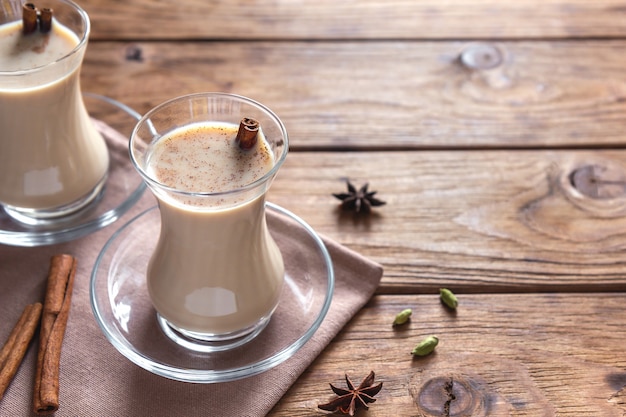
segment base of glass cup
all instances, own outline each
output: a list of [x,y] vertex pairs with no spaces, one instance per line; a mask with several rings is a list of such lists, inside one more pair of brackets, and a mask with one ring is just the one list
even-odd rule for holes
[[270,321],[271,315],[264,317],[252,326],[230,333],[221,334],[192,332],[181,329],[169,322],[157,312],[157,320],[163,332],[174,342],[180,346],[193,351],[200,352],[216,352],[229,350],[241,346],[255,338],[267,325]]
[[50,226],[73,220],[85,211],[89,209],[92,204],[99,200],[104,190],[107,180],[108,175],[105,175],[89,193],[75,201],[65,205],[46,209],[37,209],[17,207],[9,205],[2,205],[2,208],[10,218],[24,225],[35,227],[42,226]]

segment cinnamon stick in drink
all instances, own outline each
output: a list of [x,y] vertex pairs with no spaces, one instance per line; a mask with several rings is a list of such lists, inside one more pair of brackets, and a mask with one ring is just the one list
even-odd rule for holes
[[34,412],[40,415],[52,414],[59,409],[59,379],[61,350],[69,314],[73,285],[77,262],[73,256],[65,254],[52,256],[50,267],[41,321],[39,348],[33,400],[34,404]]
[[30,3],[25,3],[22,8],[22,15],[23,29],[22,27],[23,34],[29,34],[34,32],[37,30],[38,18],[38,12],[34,4]]
[[7,341],[0,352],[0,401],[17,371],[39,324],[42,307],[41,303],[35,303],[26,306],[18,321],[11,332]]
[[52,27],[52,23],[53,9],[49,8],[43,8],[40,13],[39,20],[39,29],[41,33],[46,33],[50,32]]
[[243,118],[240,123],[239,129],[237,134],[236,141],[241,149],[246,150],[251,149],[255,145],[257,141],[257,137],[259,130],[259,122],[254,119],[250,118]]

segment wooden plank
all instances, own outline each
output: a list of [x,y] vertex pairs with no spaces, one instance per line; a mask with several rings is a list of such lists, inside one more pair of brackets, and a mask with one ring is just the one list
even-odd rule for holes
[[[502,151],[467,151],[319,153],[292,152],[270,190],[269,200],[288,209],[308,222],[314,229],[383,264],[385,272],[379,292],[410,293],[431,292],[443,285],[467,292],[591,291],[598,288],[614,291],[626,291],[625,259],[626,237],[626,151]],[[338,209],[339,201],[330,194],[345,191],[344,180],[348,176],[357,187],[369,181],[369,189],[388,204],[378,208],[368,217],[357,217]],[[578,172],[575,187],[570,180],[573,172]]]
[[[587,41],[583,42],[512,42],[469,46],[461,42],[374,42],[370,43],[228,42],[138,43],[94,42],[89,45],[83,72],[83,90],[114,97],[143,113],[160,102],[179,95],[203,91],[226,91],[253,97],[269,106],[283,119],[290,133],[293,148],[400,149],[482,147],[542,147],[623,146],[626,125],[626,76],[624,72],[626,41]],[[490,69],[473,69],[460,63],[461,50],[467,60],[476,59],[487,65],[501,63]]]
[[258,0],[157,2],[148,0],[121,1],[97,0],[84,0],[82,4],[93,19],[93,39],[356,39],[401,39],[548,38],[623,37],[626,33],[626,3],[622,0],[520,0],[515,2],[494,0],[419,0],[319,0],[314,2],[292,1],[264,1]]
[[[625,293],[599,294],[461,295],[459,309],[455,315],[440,304],[436,295],[376,296],[316,360],[269,415],[273,417],[326,415],[316,407],[334,397],[327,383],[344,386],[343,377],[345,371],[358,383],[371,369],[376,372],[377,380],[383,381],[383,388],[366,414],[371,417],[380,416],[412,417],[417,416],[444,416],[445,392],[435,390],[445,382],[451,382],[455,399],[450,402],[450,415],[538,417],[568,416],[575,417],[620,417],[626,414],[626,355],[624,349],[626,311],[623,307]],[[413,359],[410,352],[419,341],[429,335],[437,335],[440,341],[434,353],[421,359]],[[391,323],[396,313],[407,307],[413,308],[413,318],[407,326],[393,330]]]

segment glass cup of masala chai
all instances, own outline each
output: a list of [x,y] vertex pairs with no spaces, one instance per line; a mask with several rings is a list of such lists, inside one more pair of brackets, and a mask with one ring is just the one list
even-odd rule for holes
[[157,199],[161,221],[160,234],[146,271],[148,293],[161,327],[168,336],[181,346],[199,350],[212,343],[233,343],[256,336],[267,324],[278,303],[284,280],[284,265],[281,253],[269,232],[265,216],[266,194],[288,151],[288,136],[282,121],[267,107],[246,97],[223,93],[199,93],[172,99],[149,111],[138,123],[131,136],[130,147],[131,161]]
[[47,225],[64,220],[89,206],[100,194],[106,181],[109,164],[109,157],[106,143],[89,118],[81,94],[79,76],[90,30],[90,22],[87,13],[73,2],[66,0],[41,0],[24,4],[18,0],[5,0],[0,5],[0,125],[2,129],[0,136],[0,205],[9,216],[21,224],[32,226]]

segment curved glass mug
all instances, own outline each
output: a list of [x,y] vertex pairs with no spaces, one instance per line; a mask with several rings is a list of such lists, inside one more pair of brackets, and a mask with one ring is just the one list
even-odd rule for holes
[[[210,343],[239,343],[244,338],[251,339],[265,327],[278,303],[284,279],[284,266],[282,256],[267,227],[265,216],[265,196],[288,151],[288,138],[285,127],[276,115],[263,105],[245,97],[223,93],[200,93],[181,97],[163,103],[146,114],[139,122],[131,136],[130,145],[131,160],[159,203],[161,226],[158,242],[147,269],[147,285],[151,301],[158,314],[159,322],[167,335],[178,344],[192,349],[195,343],[201,351]],[[155,145],[165,137],[178,143],[188,129],[197,126],[230,125],[230,145],[237,147],[235,138],[240,121],[245,118],[255,119],[260,124],[259,145],[270,159],[267,172],[252,182],[233,186],[229,181],[218,192],[210,191],[193,179],[193,193],[189,187],[176,187],[159,176],[150,158],[155,158]],[[178,161],[168,166],[172,171],[187,170],[189,175],[196,175],[198,170],[185,161]],[[200,153],[202,158],[224,158],[209,141]],[[234,152],[258,152],[254,149]],[[215,171],[209,180],[214,181]]]
[[[87,13],[73,2],[66,0],[41,0],[34,3],[39,10],[53,9],[52,31],[43,34],[37,29],[31,34],[22,34],[22,0],[8,0],[0,3],[0,124],[2,131],[0,138],[0,203],[8,215],[22,223],[35,226],[60,221],[90,204],[99,194],[106,181],[109,159],[106,143],[90,120],[81,95],[79,76],[90,30],[90,22]],[[25,60],[35,58],[36,62]]]

